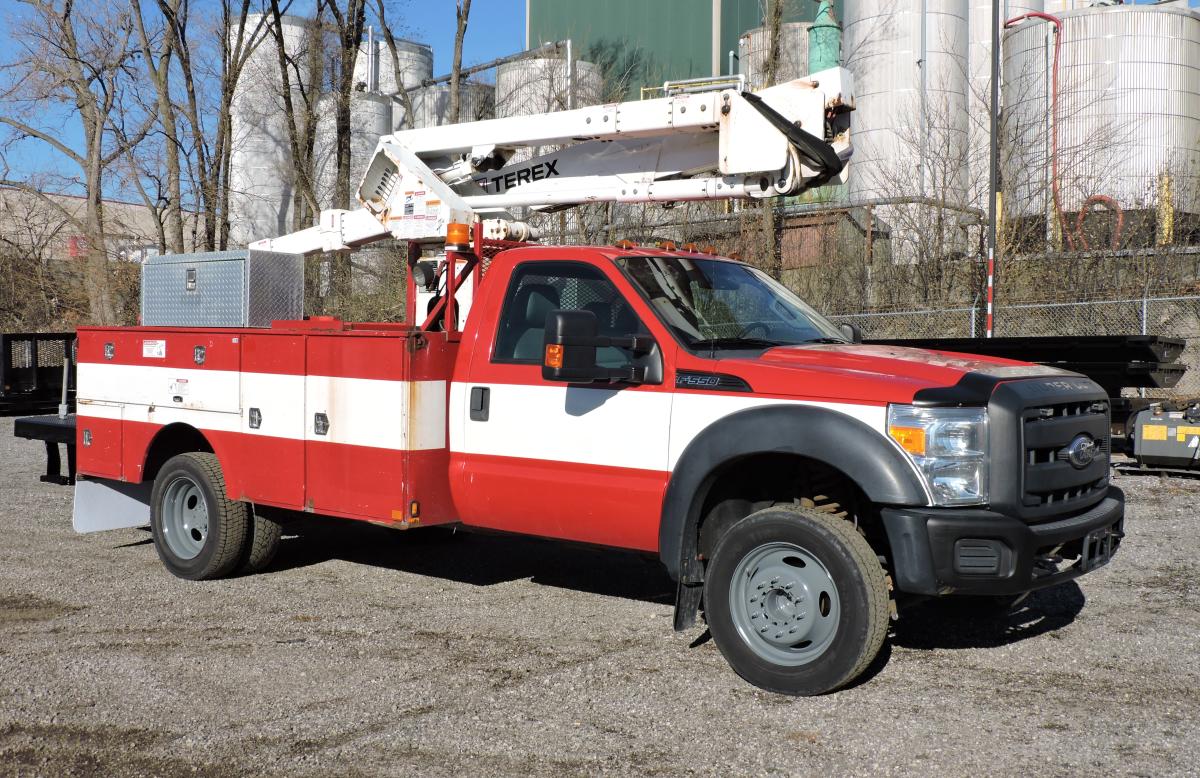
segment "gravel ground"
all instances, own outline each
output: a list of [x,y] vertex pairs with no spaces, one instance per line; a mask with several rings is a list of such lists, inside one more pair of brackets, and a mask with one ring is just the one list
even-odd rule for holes
[[701,626],[682,636],[671,632],[671,586],[658,564],[643,557],[513,538],[471,536],[446,539],[347,524],[317,522],[284,541],[279,559],[265,575],[207,583],[181,581],[165,573],[144,530],[77,536],[70,527],[71,490],[38,482],[42,444],[13,439],[11,418],[0,423],[0,773],[37,775],[472,774],[1044,774],[1196,775],[1200,765],[1200,589],[1199,482],[1122,476],[1130,504],[1127,540],[1112,564],[1078,582],[1035,594],[1016,615],[987,619],[947,603],[926,604],[903,615],[867,680],[821,699],[789,699],[750,688],[729,670]]

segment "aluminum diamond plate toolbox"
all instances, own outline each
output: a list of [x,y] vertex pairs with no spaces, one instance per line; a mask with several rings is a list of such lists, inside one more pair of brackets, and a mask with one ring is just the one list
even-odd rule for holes
[[246,249],[230,251],[156,256],[147,260],[142,269],[141,302],[142,324],[148,326],[220,327],[269,327],[273,320],[301,319],[303,315],[304,293],[304,261],[302,255]]

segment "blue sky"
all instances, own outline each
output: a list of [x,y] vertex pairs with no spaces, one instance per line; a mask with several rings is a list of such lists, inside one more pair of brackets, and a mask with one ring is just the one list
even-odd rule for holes
[[[525,42],[525,0],[473,0],[467,34],[464,43],[464,64],[473,64],[522,50]],[[406,36],[432,46],[434,50],[434,75],[449,74],[452,56],[455,30],[454,0],[411,1],[406,7],[409,31]]]
[[[464,46],[463,62],[470,65],[522,50],[525,36],[525,0],[474,0]],[[400,0],[389,14],[389,19],[399,35],[431,45],[434,51],[434,76],[450,72],[456,24],[454,0]],[[57,167],[61,161],[64,174],[75,175],[77,171],[74,165],[65,161],[41,142],[23,141],[18,154],[9,154],[10,174],[13,178],[22,178]],[[12,7],[7,0],[0,0],[0,50],[11,52],[14,48],[9,44]],[[79,147],[81,134],[76,124],[65,117],[68,130],[69,145]],[[295,0],[291,10],[302,14],[315,4],[311,0]],[[212,0],[193,0],[193,7],[200,10]]]
[[[524,48],[525,22],[525,0],[473,0],[470,22],[464,46],[464,65],[470,65],[518,51]],[[391,20],[401,35],[432,45],[434,52],[434,74],[441,75],[449,72],[455,29],[454,0],[399,0],[395,5]],[[55,167],[56,155],[42,143],[27,141],[21,144],[20,154],[9,154],[13,177],[21,177]],[[9,0],[0,0],[0,51],[14,51],[10,39],[9,18],[12,7]],[[315,0],[295,0],[291,9],[300,14],[312,8]],[[193,7],[200,9],[213,0],[193,0]],[[1200,5],[1200,0],[1189,0],[1192,6]],[[73,141],[71,145],[78,146],[78,131]]]

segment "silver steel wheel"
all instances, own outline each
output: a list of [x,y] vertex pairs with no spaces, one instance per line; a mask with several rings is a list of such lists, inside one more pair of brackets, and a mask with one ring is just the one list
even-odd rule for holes
[[774,542],[758,546],[743,557],[736,567],[730,585],[729,597],[730,613],[735,628],[752,651],[761,658],[776,665],[797,666],[811,663],[826,651],[836,634],[840,615],[840,605],[837,589],[829,572],[818,559],[802,547],[790,543]]
[[169,482],[164,489],[161,503],[162,531],[168,547],[173,554],[182,560],[190,560],[199,555],[203,548],[209,532],[209,509],[202,490],[198,484],[186,475],[178,475]]

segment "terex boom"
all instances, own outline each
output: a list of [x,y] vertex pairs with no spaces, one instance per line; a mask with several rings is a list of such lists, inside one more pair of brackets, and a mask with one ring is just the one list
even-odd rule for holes
[[[452,524],[653,552],[678,582],[674,626],[688,629],[702,610],[717,645],[738,675],[767,690],[812,695],[841,687],[864,671],[884,642],[895,594],[1013,596],[1070,579],[1107,562],[1122,538],[1123,495],[1108,482],[1109,404],[1103,389],[1080,375],[1019,362],[860,343],[759,270],[709,253],[646,248],[536,246],[534,229],[509,217],[506,208],[787,196],[846,176],[853,100],[849,74],[836,68],[752,94],[731,86],[673,93],[659,99],[403,132],[383,138],[358,191],[359,210],[324,212],[317,227],[254,244],[239,255],[171,257],[146,266],[142,327],[79,329],[76,525],[81,531],[149,524],[162,562],[175,575],[202,580],[262,568],[279,542],[279,518],[293,510],[408,528]],[[409,241],[407,320],[395,325],[311,318],[285,305],[291,320],[264,320],[260,311],[295,295],[298,254],[357,248],[384,237]],[[530,158],[514,153],[522,148],[555,149]]]

